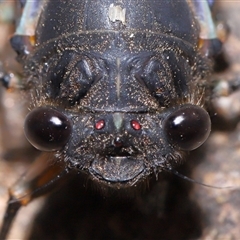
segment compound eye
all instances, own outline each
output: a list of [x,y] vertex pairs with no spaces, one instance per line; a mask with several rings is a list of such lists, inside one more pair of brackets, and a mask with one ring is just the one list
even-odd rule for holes
[[72,130],[72,125],[70,120],[62,113],[56,110],[46,107],[39,107],[30,112],[27,116],[25,120],[24,129],[26,137],[31,144],[36,148],[42,151],[52,151],[59,150],[64,147],[68,140],[71,134]]
[[198,106],[188,104],[173,112],[164,120],[163,124],[163,128],[168,141],[176,147],[180,149],[189,151],[197,148],[205,142],[209,135],[211,130],[211,123],[210,118],[207,112],[202,108]]

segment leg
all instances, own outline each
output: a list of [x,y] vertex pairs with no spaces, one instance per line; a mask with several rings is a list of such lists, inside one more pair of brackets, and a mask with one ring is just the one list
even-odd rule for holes
[[215,58],[221,51],[223,42],[225,41],[227,33],[227,28],[225,27],[219,28],[216,26],[214,21],[212,15],[211,9],[215,1],[213,0],[205,0],[201,1],[192,1],[193,8],[194,10],[199,23],[200,29],[199,42],[199,46],[198,46],[201,52],[205,55],[210,58]]
[[2,225],[0,233],[0,240],[6,239],[8,233],[11,227],[13,221],[17,213],[21,206],[27,205],[31,200],[37,197],[45,194],[49,192],[65,179],[66,176],[70,175],[68,170],[63,163],[55,163],[56,160],[52,153],[50,154],[43,153],[33,164],[27,173],[19,179],[19,181],[9,189],[9,199],[7,208],[4,216]]

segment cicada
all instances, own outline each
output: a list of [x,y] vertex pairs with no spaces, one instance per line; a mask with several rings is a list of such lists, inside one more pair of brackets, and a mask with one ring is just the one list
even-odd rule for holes
[[[26,137],[31,144],[41,152],[28,171],[9,191],[10,196],[0,236],[4,239],[19,208],[61,184],[70,175],[80,175],[81,179],[78,184],[83,185],[82,178],[88,179],[100,188],[114,193],[135,191],[138,186],[155,181],[165,172],[173,172],[174,168],[182,163],[187,153],[201,146],[209,136],[211,129],[211,121],[207,108],[211,93],[209,79],[213,70],[214,58],[221,49],[222,43],[217,33],[211,14],[212,1],[174,1],[144,0],[140,1],[88,0],[70,0],[66,1],[34,0],[20,1],[21,15],[16,24],[16,30],[10,41],[23,68],[22,87],[24,94],[30,95],[29,112],[25,118],[24,129]],[[149,238],[145,230],[141,238]],[[6,85],[6,75],[2,75],[2,80]]]

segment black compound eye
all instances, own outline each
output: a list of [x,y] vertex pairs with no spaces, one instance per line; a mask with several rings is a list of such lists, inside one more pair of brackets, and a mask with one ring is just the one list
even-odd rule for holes
[[189,151],[197,148],[205,142],[208,137],[211,130],[211,123],[210,118],[207,112],[202,108],[198,106],[188,104],[173,112],[164,120],[163,124],[163,128],[167,137],[168,141],[176,147],[180,149]]
[[33,146],[42,151],[52,151],[59,150],[64,147],[68,140],[71,134],[72,130],[72,125],[70,120],[62,113],[56,110],[46,107],[39,107],[30,112],[27,116],[25,120],[24,128],[25,134],[28,140]]

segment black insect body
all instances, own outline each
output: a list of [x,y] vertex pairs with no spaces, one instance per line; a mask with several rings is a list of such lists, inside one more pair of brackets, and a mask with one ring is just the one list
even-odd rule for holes
[[[199,22],[198,14],[199,8],[194,2],[182,1],[159,1],[155,0],[133,1],[93,0],[89,1],[69,0],[65,1],[46,1],[25,2],[23,15],[30,9],[33,25],[34,34],[26,34],[25,29],[30,30],[30,21],[22,18],[20,22],[21,28],[11,40],[13,48],[17,51],[19,60],[24,67],[25,83],[32,97],[31,112],[27,115],[24,127],[26,136],[33,146],[44,152],[35,162],[41,162],[44,167],[38,169],[35,175],[28,174],[10,189],[10,199],[1,237],[5,237],[13,217],[9,212],[16,212],[20,206],[25,204],[42,193],[37,189],[45,189],[73,171],[84,172],[95,182],[115,189],[132,187],[163,171],[168,171],[173,167],[181,163],[186,152],[197,148],[206,140],[210,132],[210,119],[208,113],[204,110],[205,86],[211,67],[211,59],[205,54],[217,49],[211,47],[211,37],[201,38],[204,20]],[[49,166],[45,163],[50,160],[54,163]],[[36,163],[31,169],[36,169]]]

